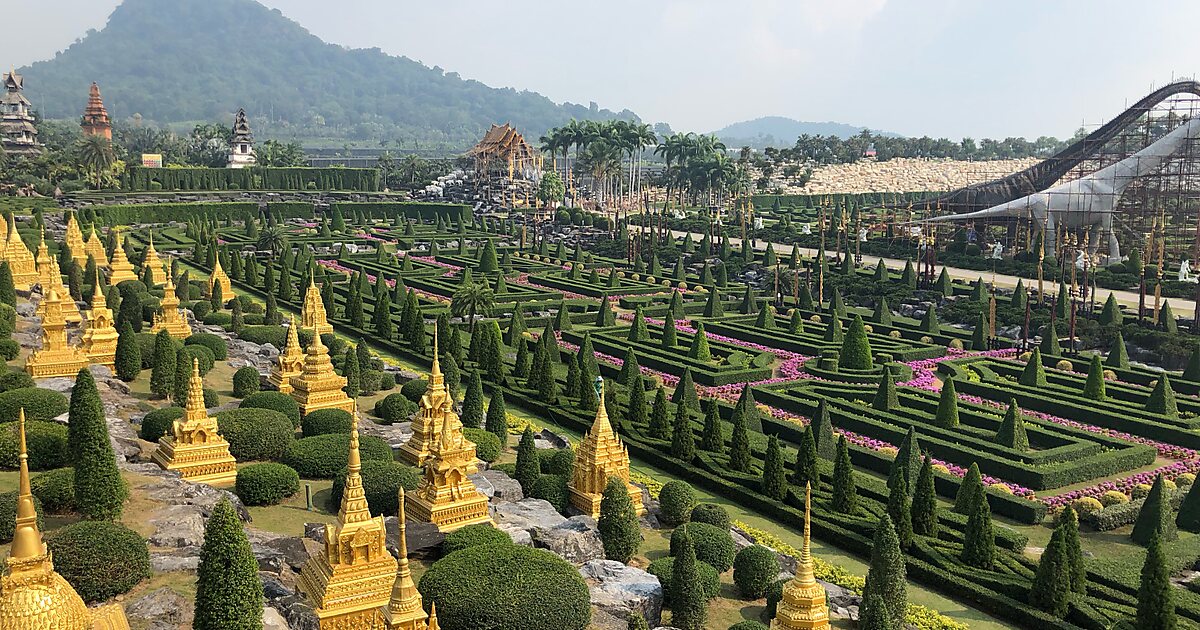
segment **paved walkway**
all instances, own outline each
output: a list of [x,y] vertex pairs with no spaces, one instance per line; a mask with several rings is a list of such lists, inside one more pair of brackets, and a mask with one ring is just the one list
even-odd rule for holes
[[[999,287],[1014,288],[1018,280],[1023,280],[1016,276],[1001,274],[993,274],[989,271],[973,270],[937,265],[938,273],[944,268],[952,278],[971,282],[982,276],[987,282],[994,282]],[[1121,305],[1136,308],[1139,300],[1137,291],[1113,290],[1098,288],[1096,299],[1098,305],[1103,303],[1110,291]],[[882,259],[887,267],[898,272],[904,269],[906,261],[898,259],[879,257],[863,254],[863,266],[873,267]],[[1170,298],[1172,309],[1179,317],[1191,317],[1195,310],[1195,301],[1179,298]],[[790,255],[793,244],[775,242],[775,249],[781,260]],[[816,249],[800,247],[801,255],[812,257],[816,255]],[[758,239],[755,243],[755,250],[765,250],[768,242]],[[742,239],[730,236],[730,243],[735,248],[740,248]],[[1036,280],[1024,279],[1027,288],[1036,288]],[[1153,294],[1147,296],[1146,304],[1148,309],[1153,307]],[[705,236],[701,233],[690,233],[697,242]],[[674,236],[682,237],[689,232],[672,230]],[[1047,281],[1048,290],[1053,291],[1052,282]]]

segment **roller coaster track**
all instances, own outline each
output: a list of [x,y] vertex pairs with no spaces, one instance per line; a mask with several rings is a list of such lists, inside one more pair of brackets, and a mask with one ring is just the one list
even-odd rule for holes
[[1200,82],[1190,80],[1175,82],[1157,89],[1093,132],[1050,157],[1026,169],[1002,178],[966,187],[923,201],[931,208],[940,206],[943,211],[955,214],[980,210],[1003,204],[1051,187],[1070,171],[1083,162],[1096,156],[1100,149],[1154,107],[1169,98],[1181,94],[1200,95]]

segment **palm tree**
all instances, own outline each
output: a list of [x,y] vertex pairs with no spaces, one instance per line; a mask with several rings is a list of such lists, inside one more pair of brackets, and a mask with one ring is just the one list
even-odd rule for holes
[[100,135],[86,135],[78,141],[77,149],[79,161],[83,169],[94,174],[96,190],[102,187],[102,177],[105,172],[110,170],[115,161],[115,157],[111,141]]
[[288,247],[287,233],[287,227],[280,225],[269,226],[261,230],[256,245],[257,249],[263,251],[271,251],[273,255],[277,257]]
[[452,314],[457,317],[469,316],[470,322],[469,332],[473,335],[475,327],[477,313],[490,314],[495,302],[495,296],[493,290],[484,283],[473,283],[461,287],[453,294],[450,308]]

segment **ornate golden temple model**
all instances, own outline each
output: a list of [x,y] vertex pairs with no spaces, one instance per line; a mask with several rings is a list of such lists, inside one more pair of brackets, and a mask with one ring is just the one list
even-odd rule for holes
[[371,517],[362,483],[357,417],[350,433],[347,475],[341,504],[336,522],[325,527],[323,548],[302,566],[298,587],[312,602],[321,628],[332,630],[383,628],[383,609],[389,607],[394,584],[398,577],[398,563],[385,547],[386,532],[383,517]]
[[301,319],[301,327],[314,331],[315,336],[333,332],[333,326],[327,322],[326,310],[321,297],[320,292],[315,283],[315,278],[310,269],[310,282],[306,291],[302,308]]
[[215,261],[214,268],[207,282],[210,297],[213,293],[213,286],[218,284],[221,288],[222,301],[227,302],[233,299],[234,295],[229,277],[223,269],[220,260],[220,256],[217,256]]
[[405,491],[401,488],[398,494],[398,524],[399,530],[398,551],[399,555],[398,568],[388,604],[383,611],[386,630],[428,630],[431,626],[436,627],[436,610],[433,611],[433,619],[424,611],[422,597],[413,580],[407,554]]
[[45,309],[42,324],[42,347],[31,354],[27,359],[25,369],[32,378],[74,377],[79,370],[88,366],[90,360],[80,349],[69,344],[65,331],[66,323],[63,317],[62,301],[55,289],[51,288],[44,301]]
[[48,279],[42,283],[41,288],[43,299],[36,308],[35,314],[40,317],[45,317],[46,300],[44,298],[48,293],[50,289],[54,289],[60,297],[63,316],[64,320],[69,323],[80,323],[83,319],[77,305],[62,282],[61,270],[56,259],[51,257],[45,265],[49,268]]
[[175,293],[175,286],[169,272],[165,280],[164,295],[160,302],[161,312],[154,315],[153,325],[151,330],[156,333],[161,330],[166,330],[173,338],[184,339],[192,334],[191,328],[179,307],[179,300]]
[[[413,437],[399,448],[400,459],[415,466],[422,466],[430,459],[439,437],[442,425],[446,416],[453,416],[455,422],[462,425],[453,409],[454,401],[446,385],[439,363],[437,340],[435,334],[432,367],[427,390],[419,402],[419,411],[412,421]],[[477,468],[473,465],[468,474],[476,472]]]
[[771,625],[771,630],[827,630],[830,626],[826,592],[823,586],[815,579],[810,541],[811,484],[806,484],[805,514],[802,546],[795,576],[783,586],[783,596],[777,607],[777,613]]
[[341,409],[353,415],[356,410],[355,401],[349,398],[343,389],[347,383],[347,379],[335,373],[327,348],[322,342],[319,335],[315,335],[307,350],[302,371],[299,375],[290,377],[291,395],[299,404],[301,416],[322,409]]
[[107,307],[103,290],[99,283],[99,271],[94,279],[92,307],[88,313],[87,326],[84,332],[81,344],[81,349],[91,363],[107,366],[110,370],[115,368],[116,347],[119,336],[114,326],[113,312]]
[[199,373],[198,360],[193,358],[193,370],[189,382],[184,416],[174,421],[171,433],[160,438],[152,460],[164,469],[178,471],[183,478],[190,481],[217,486],[230,486],[236,481],[236,460],[229,452],[229,443],[217,433],[219,429],[217,420],[208,416],[204,402],[203,380]]
[[0,628],[7,630],[129,630],[129,625],[123,609],[117,604],[89,609],[78,594],[64,578],[55,571],[51,552],[47,549],[37,524],[37,514],[31,490],[25,429],[25,415],[22,407],[18,418],[19,458],[19,484],[13,540],[7,560],[7,573],[0,578]]
[[418,488],[409,493],[410,509],[414,521],[434,523],[442,532],[450,532],[469,525],[491,522],[487,497],[479,492],[468,476],[476,467],[476,445],[464,438],[462,425],[447,398],[440,409],[441,425],[438,437],[430,456],[425,465],[424,475]]
[[95,225],[92,224],[89,236],[85,244],[86,255],[90,256],[95,260],[98,267],[104,268],[108,268],[108,260],[104,245],[98,236],[95,229]]
[[289,321],[285,346],[273,364],[267,380],[276,387],[279,392],[287,394],[292,392],[291,378],[302,374],[305,361],[305,354],[299,344],[297,326],[293,316]]
[[8,226],[4,249],[4,258],[9,264],[16,290],[23,292],[29,292],[32,285],[38,282],[39,278],[35,259],[16,229],[15,220]]
[[85,265],[88,254],[81,230],[73,212],[67,212],[67,222],[65,236],[65,241],[70,250],[73,259],[80,265]]
[[128,280],[138,280],[137,276],[133,271],[133,267],[128,259],[119,232],[113,236],[116,243],[109,264],[110,271],[109,284],[115,286],[121,282]]
[[150,279],[153,286],[163,283],[165,277],[168,273],[165,268],[154,247],[153,240],[153,230],[149,230],[148,243],[147,247],[143,253],[142,268],[144,275],[147,268],[150,272]]
[[41,286],[43,291],[46,291],[51,284],[52,278],[52,270],[49,262],[54,259],[49,254],[47,245],[45,241],[45,229],[41,229],[40,241],[36,251],[35,259],[35,263],[38,275],[38,282]]
[[585,514],[598,518],[602,496],[609,478],[616,477],[626,481],[630,498],[639,516],[645,513],[641,488],[629,483],[629,453],[612,427],[604,403],[603,378],[597,377],[595,384],[599,405],[593,425],[576,451],[573,476],[568,488],[571,504]]

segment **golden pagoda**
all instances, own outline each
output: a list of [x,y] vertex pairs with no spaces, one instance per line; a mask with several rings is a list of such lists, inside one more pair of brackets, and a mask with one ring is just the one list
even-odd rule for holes
[[81,368],[85,368],[90,364],[88,358],[79,348],[69,345],[65,331],[66,323],[63,317],[62,301],[56,289],[51,288],[45,300],[45,312],[42,323],[42,347],[31,354],[27,359],[25,368],[32,378],[67,377],[75,377]]
[[81,230],[77,222],[73,212],[68,212],[65,239],[65,243],[70,249],[72,257],[75,261],[81,265],[85,265],[87,254],[86,247]]
[[326,312],[320,292],[315,283],[315,279],[310,268],[310,283],[306,292],[301,313],[301,326],[306,329],[313,329],[315,336],[327,333],[333,333],[333,326],[327,323]]
[[45,231],[42,227],[39,246],[36,251],[35,262],[38,274],[38,280],[44,290],[50,285],[52,278],[52,270],[49,262],[54,259],[50,255],[45,240]]
[[[400,459],[415,466],[422,466],[431,456],[435,445],[438,440],[441,428],[446,418],[452,418],[452,422],[462,426],[458,416],[453,410],[454,401],[446,385],[440,367],[437,342],[435,337],[432,367],[427,389],[419,402],[419,411],[412,421],[413,437],[399,448]],[[474,464],[468,474],[478,472]]]
[[776,615],[771,624],[771,630],[827,630],[830,625],[826,590],[815,578],[811,551],[810,536],[811,484],[806,483],[805,515],[802,546],[795,576],[783,586],[783,596],[778,605]]
[[4,252],[4,258],[8,262],[16,290],[24,292],[28,292],[33,284],[37,282],[40,278],[34,257],[17,231],[14,220],[7,230]]
[[99,271],[94,280],[94,286],[91,310],[88,312],[87,325],[82,338],[81,349],[92,363],[107,366],[110,370],[115,369],[115,357],[116,347],[119,335],[114,326],[113,312],[107,307],[103,290],[99,283]]
[[352,414],[356,411],[355,401],[347,397],[343,389],[347,383],[347,379],[335,373],[327,349],[318,336],[314,337],[305,354],[303,371],[298,375],[290,378],[291,395],[299,404],[301,417],[319,409],[341,409]]
[[143,254],[142,270],[150,268],[150,278],[152,285],[157,285],[161,283],[165,275],[168,275],[164,268],[164,264],[158,256],[153,243],[153,230],[150,230],[148,244]]
[[437,441],[430,457],[425,464],[424,476],[418,488],[410,493],[411,509],[415,521],[433,523],[443,532],[450,532],[469,525],[491,522],[487,497],[479,492],[468,476],[475,466],[476,452],[475,444],[464,438],[461,424],[451,408],[452,403],[447,398],[443,403],[442,424]]
[[584,513],[598,519],[602,496],[609,478],[616,477],[626,481],[630,498],[639,516],[645,513],[641,488],[629,483],[629,458],[628,451],[612,427],[604,405],[603,379],[597,376],[595,384],[599,405],[593,425],[584,438],[576,451],[573,477],[569,485],[570,503]]
[[166,284],[164,290],[164,295],[160,302],[161,312],[155,314],[151,331],[156,333],[160,330],[167,330],[172,337],[183,340],[192,334],[190,326],[179,308],[179,301],[175,293],[175,286],[169,272],[166,276]]
[[371,517],[362,483],[357,422],[356,416],[350,435],[347,477],[337,521],[325,527],[323,548],[303,565],[297,586],[313,603],[320,628],[337,630],[383,628],[383,610],[389,606],[391,591],[397,577],[397,561],[386,549],[386,532],[383,516]]
[[210,275],[207,283],[210,294],[212,296],[214,284],[219,284],[221,288],[221,295],[224,302],[232,299],[234,295],[229,277],[223,269],[220,262],[220,256],[217,256],[213,271]]
[[237,475],[235,458],[230,454],[228,442],[218,434],[217,420],[208,416],[204,402],[203,380],[199,372],[197,359],[193,359],[193,370],[189,383],[184,417],[174,420],[172,433],[161,437],[152,460],[164,469],[178,471],[185,480],[217,486],[229,486],[234,484]]
[[[44,281],[41,287],[42,292],[45,296],[52,287],[60,296],[64,320],[68,323],[79,323],[84,321],[77,305],[62,282],[61,270],[56,259],[51,257],[47,265],[49,269],[48,279]],[[44,299],[36,307],[35,314],[40,317],[45,317],[46,303]]]
[[31,490],[26,440],[25,415],[23,407],[18,418],[19,446],[19,484],[13,540],[7,560],[7,573],[0,578],[0,628],[7,630],[128,630],[129,626],[123,610],[116,604],[90,610],[72,586],[54,570],[52,553],[46,547],[37,524],[37,514]]
[[115,286],[122,282],[128,280],[138,280],[137,276],[133,271],[133,266],[129,261],[123,247],[119,232],[114,235],[116,244],[114,248],[112,256],[109,262],[109,267],[111,271],[109,278],[109,284]]
[[95,260],[98,267],[108,267],[108,261],[104,244],[98,236],[95,229],[95,225],[92,224],[89,236],[84,245],[86,255],[90,256]]
[[303,373],[305,361],[305,354],[299,345],[297,327],[293,316],[289,321],[285,347],[272,365],[267,381],[273,384],[280,393],[292,393],[291,381],[292,377],[299,376]]
[[399,530],[398,551],[399,555],[398,568],[392,588],[390,600],[383,612],[387,630],[427,630],[429,615],[424,612],[422,597],[413,580],[408,560],[406,532],[405,492],[402,488],[398,494],[398,522]]

